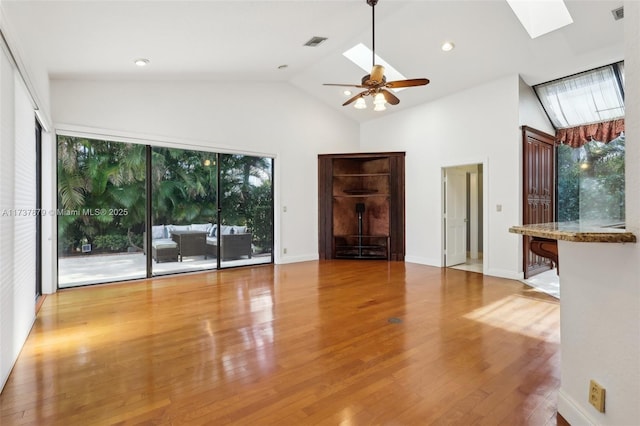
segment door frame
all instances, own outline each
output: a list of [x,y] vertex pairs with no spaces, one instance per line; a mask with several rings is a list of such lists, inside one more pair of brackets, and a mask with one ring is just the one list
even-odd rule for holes
[[[489,250],[488,227],[488,187],[489,171],[487,158],[483,158],[459,162],[453,162],[441,165],[441,205],[440,209],[441,219],[440,223],[441,233],[441,266],[446,268],[446,235],[445,218],[446,184],[445,180],[446,176],[446,170],[452,168],[467,168],[471,173],[471,168],[475,166],[477,171],[477,166],[482,166],[482,220],[476,217],[478,233],[482,232],[482,251],[483,257],[482,261],[483,267],[483,272],[488,271],[488,267],[490,258]],[[480,210],[476,209],[479,217]],[[471,220],[467,222],[469,227]]]
[[444,266],[448,267],[455,266],[466,263],[467,259],[467,252],[468,242],[467,235],[469,232],[470,223],[469,212],[469,188],[467,185],[467,175],[468,171],[462,167],[454,167],[444,169],[445,177],[445,183],[444,187],[445,197],[445,201],[443,205],[443,225],[445,245],[445,262]]

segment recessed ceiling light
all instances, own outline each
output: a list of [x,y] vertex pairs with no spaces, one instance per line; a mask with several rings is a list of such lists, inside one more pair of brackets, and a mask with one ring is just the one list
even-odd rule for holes
[[344,90],[344,92],[343,92],[345,96],[349,96],[352,95],[352,91],[348,90]]
[[447,41],[442,44],[441,49],[446,52],[448,52],[454,49],[455,48],[455,44],[453,42]]
[[134,61],[134,62],[137,66],[142,67],[143,67],[149,64],[151,62],[147,59],[143,58],[139,58],[135,60]]

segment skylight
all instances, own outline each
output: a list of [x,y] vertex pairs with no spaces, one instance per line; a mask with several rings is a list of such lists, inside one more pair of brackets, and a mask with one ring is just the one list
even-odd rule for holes
[[[372,62],[373,52],[363,44],[359,42],[359,44],[344,52],[343,55],[348,59],[358,66],[368,74],[372,69]],[[375,57],[375,64],[385,66],[385,75],[388,81],[403,80],[407,78],[386,61],[376,54]],[[405,89],[403,88],[399,88],[395,89],[392,89],[395,93]]]
[[546,112],[555,128],[566,128],[623,118],[625,114],[624,99],[624,88],[623,63],[617,63],[568,77],[535,86],[533,86]]
[[526,30],[532,39],[571,24],[573,20],[563,0],[507,0],[507,2]]

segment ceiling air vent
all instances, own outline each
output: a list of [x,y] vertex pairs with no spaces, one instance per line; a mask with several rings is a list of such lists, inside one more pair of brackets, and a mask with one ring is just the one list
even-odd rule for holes
[[624,18],[624,7],[620,7],[611,11],[615,20],[619,20],[623,18]]
[[308,41],[303,46],[316,47],[328,39],[325,37],[314,36]]

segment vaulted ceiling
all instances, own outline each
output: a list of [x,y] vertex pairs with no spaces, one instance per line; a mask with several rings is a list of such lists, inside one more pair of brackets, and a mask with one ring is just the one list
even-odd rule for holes
[[[615,21],[611,11],[622,5],[622,0],[565,1],[575,22],[565,27],[534,39],[530,38],[505,0],[429,1],[379,0],[376,10],[376,53],[395,66],[408,78],[426,77],[432,81],[429,85],[405,90],[398,94],[402,102],[381,113],[340,106],[346,98],[341,88],[323,86],[322,83],[357,83],[365,73],[342,56],[344,51],[360,42],[371,47],[371,9],[364,0],[211,1],[137,1],[47,0],[40,1],[0,0],[5,23],[25,60],[45,68],[52,79],[214,80],[226,84],[262,81],[288,82],[357,121],[365,121],[441,97],[506,75],[518,73],[529,86],[623,59],[623,20]],[[328,37],[319,47],[308,47],[303,44],[313,36]],[[457,47],[447,54],[439,48],[445,40],[452,40]],[[149,58],[150,64],[142,69],[133,64],[135,58]]]

